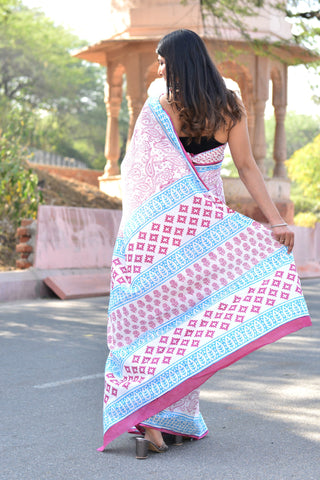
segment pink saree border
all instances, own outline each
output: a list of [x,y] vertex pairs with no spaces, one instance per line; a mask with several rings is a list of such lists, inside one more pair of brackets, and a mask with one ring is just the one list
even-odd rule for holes
[[229,355],[223,359],[195,375],[165,394],[146,405],[113,426],[104,434],[103,446],[96,450],[103,451],[107,445],[117,437],[128,430],[132,425],[136,425],[166,408],[200,386],[214,374],[219,370],[224,368],[256,350],[304,327],[311,326],[311,320],[309,316],[303,316],[278,327],[272,331]]

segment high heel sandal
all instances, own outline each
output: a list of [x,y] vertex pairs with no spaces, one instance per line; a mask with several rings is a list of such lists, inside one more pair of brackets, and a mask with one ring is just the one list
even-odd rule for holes
[[173,444],[175,446],[182,446],[183,444],[183,436],[181,435],[174,435]]
[[164,443],[160,446],[157,445],[151,441],[146,439],[142,437],[136,437],[136,458],[139,459],[146,459],[148,455],[148,450],[158,453],[163,453],[167,451],[168,450],[168,446]]
[[164,441],[170,445],[177,446],[182,446],[185,439],[186,440],[190,438],[182,435],[178,435],[167,433],[163,433],[163,435]]

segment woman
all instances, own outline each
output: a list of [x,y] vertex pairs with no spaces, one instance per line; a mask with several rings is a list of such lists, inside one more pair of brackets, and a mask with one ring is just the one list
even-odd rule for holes
[[[180,437],[202,438],[208,431],[199,409],[199,386],[218,370],[225,367],[258,348],[311,323],[291,253],[294,242],[293,234],[269,197],[263,179],[251,153],[244,108],[234,93],[227,89],[222,78],[210,59],[202,40],[191,30],[179,30],[166,35],[158,45],[159,74],[166,80],[167,92],[159,98],[149,98],[137,121],[131,143],[122,166],[123,192],[123,216],[114,251],[108,329],[109,357],[106,364],[104,408],[104,449],[108,443],[134,425],[144,436],[137,438],[137,458],[146,458],[148,449],[163,453],[168,448],[162,437],[162,431]],[[224,202],[220,169],[227,142],[240,177],[270,223],[270,230],[227,207]]]

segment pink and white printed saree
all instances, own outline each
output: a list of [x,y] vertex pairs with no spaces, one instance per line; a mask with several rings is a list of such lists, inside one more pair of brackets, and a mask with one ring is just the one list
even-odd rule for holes
[[274,240],[269,229],[227,207],[224,202],[220,171],[225,146],[191,157],[183,148],[168,116],[161,106],[158,98],[149,98],[139,116],[131,142],[122,166],[123,193],[123,216],[114,251],[108,326],[108,344],[110,353],[106,363],[104,405],[104,441],[101,451],[109,442],[135,425],[147,425],[168,432],[200,438],[208,432],[199,410],[198,399],[198,387],[217,371],[255,350],[311,323],[292,256],[287,254],[287,249]]

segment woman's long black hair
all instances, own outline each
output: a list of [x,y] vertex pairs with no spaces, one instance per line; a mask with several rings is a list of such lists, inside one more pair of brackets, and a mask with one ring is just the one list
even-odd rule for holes
[[213,137],[216,131],[222,127],[232,128],[241,118],[243,112],[235,93],[228,89],[222,77],[210,58],[204,43],[196,33],[190,30],[184,29],[169,33],[161,39],[156,50],[159,55],[165,59],[167,83],[167,96],[170,102],[176,106],[179,112],[182,123],[182,132],[190,138],[194,137],[200,141],[200,137],[204,134]]

